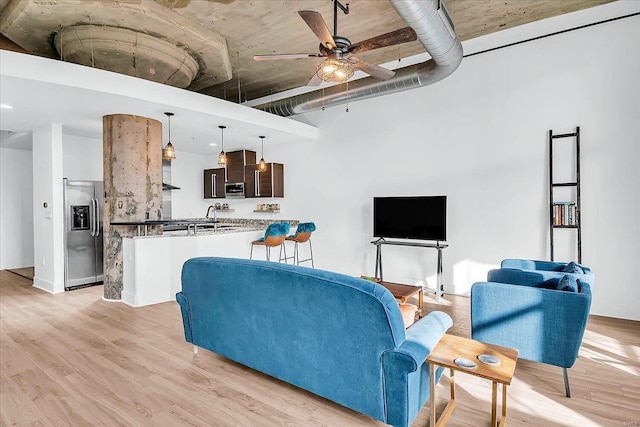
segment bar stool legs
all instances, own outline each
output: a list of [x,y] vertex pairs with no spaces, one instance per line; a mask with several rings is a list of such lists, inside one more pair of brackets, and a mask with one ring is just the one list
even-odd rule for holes
[[[289,263],[286,260],[292,257],[287,257],[286,250],[284,243],[280,245],[279,259],[278,262],[282,262],[284,259],[285,263]],[[264,244],[265,250],[266,260],[270,262],[270,252],[271,246],[265,245]],[[254,245],[252,243],[250,251],[250,259],[252,259]]]
[[[284,244],[284,243],[280,245],[280,249],[278,262],[282,262],[282,260],[284,260],[286,264],[287,262],[286,248]],[[266,260],[270,262],[270,251],[271,247],[269,246],[265,246],[266,252]],[[284,253],[284,258],[283,255],[283,251]]]
[[312,268],[316,268],[314,266],[313,254],[311,241],[310,239],[306,241],[310,244],[309,245],[310,257],[306,259],[300,260],[299,255],[299,242],[295,240],[294,251],[294,264],[299,265],[304,262],[306,262],[310,261],[311,263]]
[[[310,261],[312,268],[315,268],[314,264],[312,247],[310,238],[312,233],[316,230],[316,226],[313,222],[303,223],[298,224],[295,234],[290,236],[286,236],[286,241],[294,241],[294,251],[292,258],[295,265],[300,265],[301,263]],[[299,254],[299,244],[303,243],[308,242],[309,244],[310,257],[306,259],[301,260]],[[286,257],[286,251],[285,254]]]

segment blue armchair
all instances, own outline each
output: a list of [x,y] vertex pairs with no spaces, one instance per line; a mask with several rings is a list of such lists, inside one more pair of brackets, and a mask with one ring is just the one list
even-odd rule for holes
[[[566,280],[562,275],[549,276],[548,272],[511,269],[493,269],[488,273],[487,282],[474,283],[471,290],[471,320],[472,338],[480,341],[519,349],[520,358],[562,367],[567,398],[571,396],[567,369],[573,365],[577,357],[587,323],[591,302],[591,286],[589,282],[568,275]],[[571,278],[578,292],[560,290],[554,289],[560,281],[569,281]]]

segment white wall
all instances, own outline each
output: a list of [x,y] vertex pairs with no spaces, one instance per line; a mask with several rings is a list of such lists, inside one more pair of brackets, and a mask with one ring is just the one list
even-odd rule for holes
[[96,139],[64,134],[63,137],[63,175],[70,180],[80,180],[103,181],[103,143],[101,139]]
[[[343,105],[297,118],[320,127],[319,143],[271,148],[271,156],[279,157],[286,164],[287,216],[314,220],[319,228],[313,238],[317,267],[353,274],[374,274],[374,248],[372,241],[372,200],[373,196],[448,195],[448,248],[444,252],[445,291],[466,295],[474,282],[486,279],[486,271],[508,257],[549,259],[547,131],[570,132],[580,125],[582,134],[583,263],[591,267],[596,275],[592,314],[640,320],[640,291],[633,266],[639,257],[640,174],[637,164],[640,157],[640,51],[634,43],[640,39],[640,17],[636,16],[466,58],[455,73],[443,81],[427,87],[350,104],[348,114]],[[427,278],[434,287],[436,251],[412,248],[384,247],[385,279],[411,283]],[[510,33],[506,31],[483,39],[486,45],[501,44]],[[572,16],[564,16],[563,23],[570,27]]]
[[207,208],[211,203],[203,199],[203,170],[217,167],[217,154],[209,156],[202,155],[177,151],[176,155],[176,159],[171,162],[171,184],[180,188],[180,190],[171,190],[172,204],[172,218],[197,218],[204,217],[206,213]]
[[34,263],[35,269],[34,286],[53,293],[64,292],[64,286],[64,227],[63,190],[62,181],[63,177],[62,128],[61,124],[51,124],[38,129],[33,132],[33,208],[34,240]]
[[[2,184],[0,188],[0,269],[27,267],[34,266],[34,240],[33,155],[32,150],[23,150],[0,148],[0,179]],[[73,180],[103,180],[102,140],[62,134],[62,170],[63,176]],[[42,203],[36,203],[36,209],[41,212],[40,219],[44,214]],[[39,162],[48,162],[45,154],[39,156]],[[52,148],[40,145],[38,149],[47,151]],[[50,180],[41,176],[40,182]],[[60,188],[62,188],[62,180],[60,180]],[[45,243],[41,241],[40,246]]]
[[33,223],[33,198],[32,151],[0,148],[0,269],[6,269],[26,267],[34,266]]

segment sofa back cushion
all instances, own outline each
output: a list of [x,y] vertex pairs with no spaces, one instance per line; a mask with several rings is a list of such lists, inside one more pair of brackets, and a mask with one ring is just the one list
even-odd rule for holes
[[263,261],[222,258],[195,258],[185,262],[182,273],[182,294],[179,299],[188,305],[192,342],[245,365],[377,418],[384,419],[384,412],[381,355],[385,350],[395,348],[405,340],[404,324],[396,301],[385,288],[375,283],[337,273]]

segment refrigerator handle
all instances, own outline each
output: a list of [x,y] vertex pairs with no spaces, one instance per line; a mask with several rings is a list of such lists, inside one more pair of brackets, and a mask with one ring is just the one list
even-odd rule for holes
[[95,222],[95,235],[96,237],[100,235],[100,225],[101,221],[100,214],[100,208],[98,199],[93,199],[93,200],[95,204],[95,216],[94,214]]
[[89,216],[90,230],[91,236],[95,236],[94,226],[95,218],[95,212],[94,199],[91,199],[90,203]]

